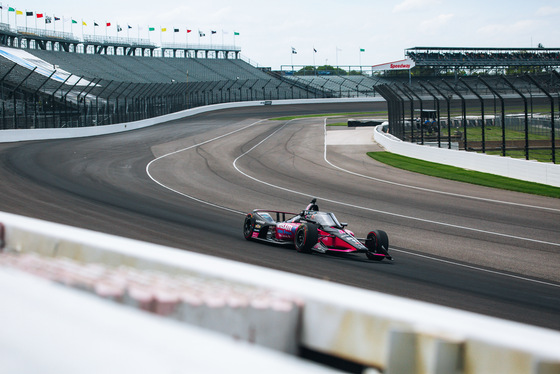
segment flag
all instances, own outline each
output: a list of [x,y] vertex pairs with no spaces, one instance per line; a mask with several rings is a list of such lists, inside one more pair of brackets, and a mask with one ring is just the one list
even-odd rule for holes
[[95,22],[94,21],[94,26],[99,26],[99,24]]
[[187,33],[189,33],[193,31],[191,29],[187,29]]
[[78,22],[77,21],[72,19],[71,22],[73,24],[77,24]]
[[360,52],[365,52],[365,49],[362,49],[361,47]]
[[41,13],[37,13],[36,16],[38,18],[43,18],[43,14]]
[[106,27],[110,27],[111,25],[110,21],[109,23],[108,21],[106,24]]
[[31,11],[27,11],[26,14],[26,16],[32,16],[35,14]]
[[62,20],[58,17],[54,16],[54,20],[57,21]]
[[120,25],[117,25],[117,32],[123,31],[122,30],[122,29]]
[[314,53],[317,53],[317,51],[314,47],[313,49]]
[[291,47],[292,51],[292,54],[297,54],[297,52],[295,48],[293,47]]
[[155,28],[153,27],[149,27],[149,31],[155,31]]
[[167,29],[165,28],[161,28],[161,32],[166,32]]
[[128,25],[128,29],[132,29],[132,26]]
[[16,10],[16,15],[23,15],[23,12],[19,10]]
[[203,32],[199,30],[199,35],[200,37],[204,37],[205,36],[205,32],[204,34]]
[[240,35],[239,32],[234,32],[234,36],[236,36]]
[[50,16],[46,16],[45,19],[45,23],[48,24],[52,23],[52,18]]
[[87,26],[87,23],[84,21],[82,21],[82,25],[85,26]]
[[12,7],[10,7],[9,6],[8,11],[14,12],[16,10]]
[[179,32],[180,30],[178,28],[174,28],[174,32]]
[[217,32],[218,31],[211,30],[211,34],[216,34]]

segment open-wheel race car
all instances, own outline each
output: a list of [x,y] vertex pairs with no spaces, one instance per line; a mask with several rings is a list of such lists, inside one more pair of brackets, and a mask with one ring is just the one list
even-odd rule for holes
[[281,211],[257,209],[246,215],[243,227],[244,239],[261,241],[278,244],[294,245],[298,252],[307,253],[317,252],[322,253],[332,252],[349,253],[354,252],[365,253],[368,259],[378,261],[385,259],[393,260],[389,253],[389,241],[386,232],[381,230],[371,230],[365,238],[356,238],[353,232],[345,228],[348,224],[339,222],[333,213],[320,211],[314,198],[309,205],[299,214]]

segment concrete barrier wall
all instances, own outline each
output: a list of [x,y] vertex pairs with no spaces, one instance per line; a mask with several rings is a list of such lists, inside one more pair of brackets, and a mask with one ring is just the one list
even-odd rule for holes
[[404,142],[397,138],[382,131],[384,125],[381,125],[376,128],[374,135],[375,140],[388,151],[406,156],[477,171],[499,175],[507,177],[560,187],[560,164],[554,164],[535,161],[512,158],[457,150],[424,146],[413,143]]
[[329,103],[354,102],[364,102],[385,101],[380,97],[372,98],[323,99],[300,99],[261,101],[255,101],[239,102],[216,104],[189,109],[157,117],[131,122],[111,125],[75,128],[51,129],[29,129],[7,130],[0,130],[0,143],[36,140],[61,139],[101,135],[133,130],[150,126],[203,113],[224,109],[269,105],[283,105],[306,104]]
[[[560,372],[560,332],[502,320],[332,283],[198,254],[55,224],[0,212],[0,221],[5,228],[5,252],[12,254],[8,257],[29,255],[75,262],[87,267],[133,268],[138,271],[157,272],[172,277],[188,277],[208,282],[221,282],[228,285],[228,290],[239,288],[265,290],[279,299],[297,301],[299,313],[299,324],[290,318],[272,318],[267,322],[271,314],[237,314],[238,323],[252,326],[254,336],[269,335],[276,343],[260,343],[254,338],[254,343],[292,354],[295,335],[296,345],[341,358],[389,373],[555,373]],[[214,313],[211,321],[205,321],[206,325],[192,320],[188,322],[203,327],[232,324],[230,307],[223,307],[223,314]],[[9,337],[1,334],[0,344],[8,347],[12,343]],[[4,285],[0,290],[0,296],[4,301],[8,287]],[[0,319],[0,324],[9,324],[8,320]],[[216,295],[224,294],[218,287]],[[295,334],[285,334],[295,329]],[[50,323],[47,318],[42,323]]]

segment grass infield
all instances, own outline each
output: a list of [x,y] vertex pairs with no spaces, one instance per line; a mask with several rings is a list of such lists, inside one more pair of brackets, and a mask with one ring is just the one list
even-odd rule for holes
[[501,189],[556,198],[560,198],[560,188],[543,184],[525,181],[499,176],[492,174],[474,171],[446,165],[435,163],[407,157],[388,152],[368,152],[367,155],[378,161],[391,166],[410,171],[441,178]]

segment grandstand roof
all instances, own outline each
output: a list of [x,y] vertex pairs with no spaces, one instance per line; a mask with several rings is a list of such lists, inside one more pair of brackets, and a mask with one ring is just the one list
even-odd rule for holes
[[506,47],[508,48],[492,47],[414,47],[410,48],[407,48],[406,51],[413,50],[430,50],[453,51],[560,51],[560,48],[524,48],[522,47],[518,48]]

